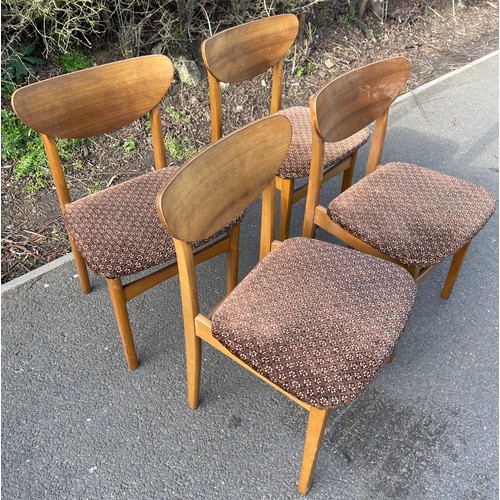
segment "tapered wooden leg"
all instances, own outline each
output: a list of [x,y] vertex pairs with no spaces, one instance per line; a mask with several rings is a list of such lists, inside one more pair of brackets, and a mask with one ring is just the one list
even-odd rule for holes
[[351,155],[349,168],[344,171],[343,175],[341,188],[341,192],[343,192],[351,186],[352,184],[353,175],[356,162],[357,155],[357,151]]
[[309,489],[313,472],[327,421],[332,410],[324,410],[311,407],[309,411],[309,415],[302,464],[301,472],[299,480],[298,489],[300,494],[305,495]]
[[126,301],[121,279],[119,277],[114,279],[106,279],[114,311],[117,324],[121,339],[128,368],[131,370],[135,370],[139,365],[135,349],[128,312],[126,305]]
[[280,196],[280,212],[279,233],[279,237],[280,241],[284,241],[288,237],[290,229],[292,205],[293,194],[294,188],[294,179],[281,179]]
[[85,260],[84,260],[75,243],[68,231],[68,235],[75,263],[79,277],[81,286],[83,293],[88,294],[91,290],[89,276]]
[[193,335],[185,335],[186,350],[188,395],[188,404],[190,408],[194,410],[198,407],[199,401],[201,370],[201,342],[200,338]]
[[235,288],[238,282],[239,249],[240,225],[238,224],[231,229],[229,233],[231,240],[231,246],[230,250],[226,253],[226,286],[228,294]]
[[199,308],[197,286],[196,281],[194,260],[192,250],[190,243],[178,240],[174,238],[174,242],[179,270],[185,342],[186,350],[186,363],[188,394],[188,404],[191,409],[198,408],[200,384],[201,364],[201,340],[196,334],[195,318],[199,313]]
[[448,274],[441,295],[443,299],[448,299],[450,296],[457,278],[464,259],[469,248],[470,242],[469,242],[457,252],[455,254],[452,260]]

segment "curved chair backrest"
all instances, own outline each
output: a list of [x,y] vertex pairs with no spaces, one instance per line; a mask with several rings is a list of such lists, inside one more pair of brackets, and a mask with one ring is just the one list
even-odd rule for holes
[[222,103],[220,82],[237,83],[253,78],[272,67],[272,84],[270,104],[270,114],[275,113],[281,109],[282,96],[283,64],[284,57],[294,42],[298,32],[299,24],[297,17],[292,14],[284,14],[258,20],[233,27],[216,34],[204,41],[201,48],[203,60],[208,73],[210,96],[211,120],[211,139],[213,143],[222,137],[223,133],[222,118]]
[[410,63],[405,57],[395,57],[370,64],[358,69],[346,73],[334,79],[321,88],[310,100],[311,117],[314,131],[324,142],[336,142],[344,140],[375,121],[375,126],[368,160],[365,175],[371,173],[376,167],[380,163],[385,136],[389,107],[400,94],[407,82],[410,72]]
[[168,57],[161,55],[151,55],[115,62],[44,80],[16,90],[11,99],[13,108],[17,115],[26,125],[40,133],[48,159],[62,213],[71,199],[58,151],[55,138],[85,138],[111,132],[129,124],[148,113],[150,115],[155,164],[156,169],[165,168],[167,163],[159,106],[173,79],[173,65]]
[[410,71],[409,61],[403,57],[397,57],[373,63],[358,69],[350,71],[334,79],[319,90],[311,99],[310,105],[317,132],[326,142],[335,142],[343,140],[349,137],[371,123],[384,114],[403,89],[408,79]]
[[[277,171],[286,156],[291,139],[291,126],[289,120],[282,116],[271,116],[260,120],[226,136],[203,151],[184,165],[180,171],[163,187],[157,197],[157,209],[160,217],[174,238],[187,242],[201,240],[216,232],[243,210],[272,182]],[[271,189],[274,198],[274,182]]]
[[237,83],[254,77],[270,68],[284,57],[294,42],[298,32],[299,24],[297,17],[292,14],[285,14],[262,19],[231,28],[214,35],[203,42],[201,50],[204,63],[208,70],[217,80],[230,83]]
[[107,64],[64,75],[35,83],[19,89],[12,95],[12,105],[17,115],[26,125],[47,136],[61,138],[83,138],[98,135],[116,130],[130,123],[149,112],[159,103],[170,86],[173,76],[173,67],[171,61],[164,55],[151,55]]

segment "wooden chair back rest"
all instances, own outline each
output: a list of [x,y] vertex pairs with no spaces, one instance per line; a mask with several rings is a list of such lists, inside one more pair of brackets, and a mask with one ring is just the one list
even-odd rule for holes
[[373,122],[386,113],[392,103],[399,95],[403,89],[408,79],[410,71],[410,62],[402,56],[389,59],[383,60],[346,73],[334,79],[319,90],[310,100],[310,106],[314,127],[317,133],[325,142],[336,142],[347,138]]
[[299,24],[297,17],[292,14],[283,14],[254,21],[228,29],[216,34],[204,41],[201,48],[203,60],[208,71],[219,81],[230,83],[237,83],[257,76],[273,66],[284,57],[294,42],[298,32]]
[[187,242],[192,242],[206,238],[215,233],[242,211],[272,182],[277,171],[286,156],[291,139],[291,126],[287,117],[274,115],[255,122],[226,136],[201,152],[183,166],[180,170],[161,190],[157,197],[157,209],[161,219],[175,239]]
[[173,67],[171,61],[164,55],[151,55],[111,63],[63,75],[35,83],[19,89],[12,95],[12,105],[18,117],[31,128],[49,137],[66,138],[84,138],[98,135],[116,130],[143,116],[157,106],[170,86],[173,76]]

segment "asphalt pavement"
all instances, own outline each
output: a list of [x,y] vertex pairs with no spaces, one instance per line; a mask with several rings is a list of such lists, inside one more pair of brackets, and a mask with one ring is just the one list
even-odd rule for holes
[[[104,279],[91,275],[92,293],[83,296],[72,260],[65,258],[2,287],[2,496],[6,499],[299,499],[297,488],[307,416],[304,410],[209,346],[204,346],[200,407],[194,412],[187,407],[182,322],[178,278],[174,278],[134,299],[129,306],[140,364],[136,372],[127,371]],[[332,414],[327,427],[308,499],[498,499],[498,211],[473,241],[451,298],[445,302],[439,295],[449,265],[442,265],[419,286],[416,304],[392,364],[384,366],[376,379],[356,401]],[[416,163],[478,183],[498,195],[498,51],[398,99],[391,112],[383,162],[397,160]],[[210,308],[223,294],[225,281],[223,256],[198,266],[202,310]],[[241,277],[256,263],[258,253],[259,205],[253,203],[242,226]],[[303,203],[293,208],[292,235],[300,235]],[[366,146],[359,155],[356,178],[362,176],[367,152]],[[325,192],[325,201],[338,193],[340,180],[334,180]],[[336,241],[320,230],[316,237]]]

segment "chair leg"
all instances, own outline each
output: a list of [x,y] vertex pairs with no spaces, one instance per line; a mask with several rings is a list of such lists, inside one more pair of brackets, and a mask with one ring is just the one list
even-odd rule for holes
[[78,274],[79,275],[80,283],[83,293],[88,294],[91,290],[89,276],[86,263],[78,249],[72,237],[68,231],[68,236]]
[[470,243],[469,241],[466,245],[456,252],[452,260],[448,274],[441,295],[443,299],[448,299],[450,296],[462,265],[464,259],[469,247]]
[[312,475],[323,436],[327,420],[331,412],[328,408],[324,410],[311,407],[309,411],[309,415],[301,471],[298,487],[299,494],[305,495],[308,492],[311,482]]
[[229,231],[229,235],[231,240],[231,246],[229,250],[226,255],[226,284],[227,294],[229,294],[236,286],[238,282],[239,250],[240,225],[238,224]]
[[292,205],[293,194],[294,188],[294,179],[281,179],[280,200],[280,212],[279,233],[279,237],[280,241],[284,241],[288,237],[290,229]]
[[353,175],[356,162],[357,155],[357,151],[351,155],[350,160],[350,164],[349,168],[344,171],[342,181],[341,188],[341,192],[343,192],[351,186],[352,184]]
[[120,335],[125,356],[128,368],[131,370],[135,370],[139,365],[135,349],[131,328],[125,297],[121,279],[120,277],[113,279],[106,279],[111,300],[113,307],[118,328]]
[[201,339],[194,334],[192,335],[186,335],[185,339],[186,349],[186,364],[187,374],[188,396],[188,404],[191,409],[196,409],[199,404],[200,383],[201,373]]

